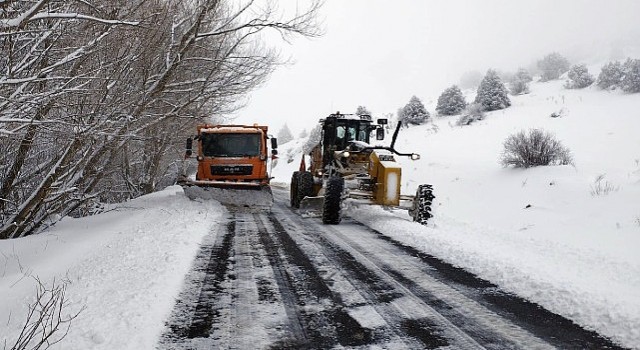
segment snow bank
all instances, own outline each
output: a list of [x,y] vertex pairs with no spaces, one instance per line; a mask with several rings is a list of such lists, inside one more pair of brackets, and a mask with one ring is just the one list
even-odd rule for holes
[[53,347],[60,349],[150,349],[154,347],[181,287],[183,278],[198,250],[201,239],[212,230],[216,229],[224,209],[216,201],[194,202],[186,198],[178,185],[113,207],[108,213],[81,219],[67,218],[44,234],[14,240],[0,241],[0,293],[2,300],[0,307],[0,331],[2,343],[13,344],[26,318],[27,306],[35,297],[36,284],[33,277],[37,277],[46,285],[67,278],[70,283],[67,290],[68,305],[66,311],[70,313],[85,308],[72,323],[70,332],[63,342]]

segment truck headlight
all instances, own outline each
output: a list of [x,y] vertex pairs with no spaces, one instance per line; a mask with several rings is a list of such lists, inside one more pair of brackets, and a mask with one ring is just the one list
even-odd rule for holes
[[346,158],[350,157],[350,153],[347,151],[341,153],[342,157]]

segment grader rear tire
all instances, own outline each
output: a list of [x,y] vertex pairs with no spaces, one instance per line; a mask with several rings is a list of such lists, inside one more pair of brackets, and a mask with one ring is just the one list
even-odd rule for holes
[[433,200],[435,197],[433,194],[433,185],[423,184],[418,186],[412,210],[411,209],[410,214],[413,218],[413,221],[417,222],[421,224],[426,225],[429,218],[433,217],[431,207]]
[[341,209],[342,195],[344,188],[344,179],[340,177],[334,176],[328,179],[325,192],[323,207],[322,220],[324,224],[333,224],[331,225],[339,224],[341,220]]
[[297,193],[297,202],[299,207],[302,200],[307,196],[313,196],[313,189],[314,179],[312,173],[307,171],[299,172],[298,177],[297,186],[298,184]]
[[298,183],[299,177],[299,171],[295,171],[292,175],[290,186],[290,204],[292,208],[299,208],[300,205],[298,197],[298,193],[299,187]]

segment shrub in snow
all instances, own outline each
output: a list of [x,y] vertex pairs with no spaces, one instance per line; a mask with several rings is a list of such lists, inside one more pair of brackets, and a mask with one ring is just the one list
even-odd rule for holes
[[594,83],[594,78],[588,71],[587,67],[583,64],[576,64],[569,69],[568,75],[568,79],[565,84],[565,87],[571,89],[580,89],[585,88],[589,86]]
[[358,106],[356,110],[355,114],[359,116],[363,115],[367,115],[371,116],[371,112],[364,106]]
[[484,115],[484,110],[481,104],[473,103],[468,105],[461,117],[457,120],[456,125],[461,126],[469,125],[476,121],[484,119],[485,113]]
[[511,78],[509,81],[509,89],[512,95],[517,95],[526,94],[530,92],[529,87],[529,83],[533,80],[531,76],[527,70],[521,67]]
[[599,75],[597,79],[597,86],[603,89],[613,89],[621,86],[622,80],[624,76],[623,72],[623,68],[622,64],[618,61],[608,63],[603,66]]
[[563,110],[565,109],[560,109],[560,110],[556,112],[552,112],[550,116],[552,118],[557,118],[562,117],[565,111]]
[[568,60],[557,52],[554,52],[544,57],[544,58],[536,63],[541,72],[541,81],[546,81],[558,79],[561,75],[569,70],[570,64]]
[[475,102],[481,104],[485,111],[490,111],[502,109],[509,107],[511,104],[505,87],[501,80],[495,71],[490,69],[485,76],[478,88]]
[[467,104],[461,91],[455,84],[453,86],[445,90],[439,97],[437,103],[436,111],[441,115],[454,115],[459,113],[464,110]]
[[420,99],[415,96],[413,96],[407,104],[402,108],[398,110],[398,120],[403,122],[406,125],[412,125],[410,124],[419,125],[425,123],[430,117],[430,115],[423,104]]
[[605,174],[600,174],[596,179],[594,183],[591,187],[591,191],[590,192],[592,196],[601,196],[609,194],[611,192],[619,191],[619,187],[615,186],[609,182],[604,180]]
[[[71,282],[64,278],[61,283],[54,280],[50,286],[44,285],[36,276],[35,280],[37,284],[35,301],[28,305],[27,318],[23,326],[23,330],[15,341],[14,345],[9,349],[39,349],[46,344],[44,349],[48,349],[50,345],[61,342],[69,334],[69,330],[73,321],[84,311],[84,308],[76,312],[68,311],[69,299],[66,293],[68,286]],[[3,349],[6,349],[6,340]]]
[[636,93],[640,92],[640,59],[632,59],[628,58],[625,62],[623,66],[623,77],[621,83],[621,87],[623,91],[630,93]]
[[285,123],[278,133],[277,135],[279,144],[283,144],[288,142],[292,140],[293,140],[293,136],[291,132],[286,123]]
[[532,129],[527,133],[521,130],[518,134],[510,135],[504,142],[504,149],[500,160],[502,165],[506,167],[510,166],[526,168],[535,166],[558,165],[572,164],[572,158],[569,150],[562,145],[551,133],[538,129]]

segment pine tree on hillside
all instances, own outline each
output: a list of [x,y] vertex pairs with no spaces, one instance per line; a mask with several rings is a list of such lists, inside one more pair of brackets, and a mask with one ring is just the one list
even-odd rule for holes
[[529,87],[529,83],[533,80],[529,72],[524,68],[519,68],[517,72],[513,76],[509,82],[509,88],[512,95],[517,95],[526,94],[530,92]]
[[359,116],[363,115],[367,115],[371,116],[371,112],[364,106],[358,106],[356,111],[355,114]]
[[568,80],[565,85],[566,88],[573,89],[580,89],[585,88],[591,85],[595,80],[593,76],[589,73],[587,67],[583,64],[576,64],[569,69],[568,76]]
[[419,125],[425,123],[430,117],[430,115],[423,104],[420,99],[413,95],[409,102],[403,108],[399,109],[398,114],[398,120],[403,122],[406,125]]
[[293,136],[289,128],[286,123],[285,123],[281,129],[279,131],[277,135],[279,144],[283,144],[293,140]]
[[623,66],[623,70],[624,76],[621,83],[621,87],[624,92],[631,93],[636,93],[640,92],[640,59],[632,59],[628,58],[625,62]]
[[603,89],[617,88],[621,86],[622,80],[624,76],[623,67],[622,62],[617,61],[607,63],[603,66],[597,80],[597,86]]
[[480,104],[486,111],[490,111],[502,109],[509,107],[511,103],[504,85],[495,71],[490,69],[485,76],[478,88],[475,102]]
[[536,63],[541,72],[541,79],[543,82],[557,79],[564,73],[568,71],[570,67],[570,64],[568,60],[557,52],[554,52],[544,57],[544,58]]
[[308,135],[308,133],[306,129],[304,129],[300,132],[299,137],[300,138],[306,138]]
[[463,110],[464,110],[467,104],[461,91],[457,85],[453,85],[442,93],[438,99],[436,110],[440,115],[454,115],[459,114]]

